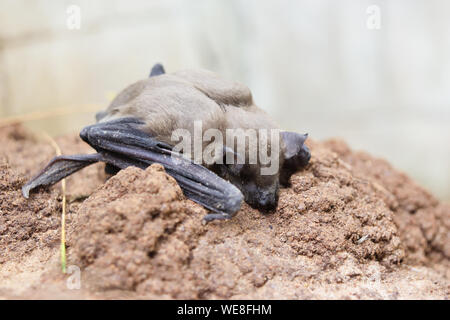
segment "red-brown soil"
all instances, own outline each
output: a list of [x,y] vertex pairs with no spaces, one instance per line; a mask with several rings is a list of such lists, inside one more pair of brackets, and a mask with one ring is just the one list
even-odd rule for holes
[[[71,289],[66,285],[71,276],[61,274],[59,259],[60,220],[62,203],[60,184],[33,192],[29,200],[22,198],[20,189],[23,183],[40,169],[56,154],[49,141],[35,137],[19,125],[0,129],[0,298],[165,298],[208,299],[213,298],[256,299],[384,299],[427,298],[448,299],[450,287],[450,205],[440,202],[404,174],[393,168],[385,161],[361,152],[353,151],[342,141],[310,142],[313,157],[307,168],[295,174],[291,180],[292,186],[281,190],[279,205],[275,213],[264,215],[244,204],[241,210],[232,220],[202,224],[206,210],[184,197],[175,180],[166,174],[162,166],[154,165],[145,170],[129,168],[108,179],[103,170],[105,165],[95,164],[67,178],[68,213],[67,218],[67,249],[69,266],[77,266],[81,271],[81,290]],[[64,154],[92,152],[75,134],[55,139]]]

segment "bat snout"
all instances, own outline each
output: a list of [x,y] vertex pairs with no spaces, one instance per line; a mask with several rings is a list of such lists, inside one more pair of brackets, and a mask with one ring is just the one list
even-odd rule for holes
[[265,213],[275,210],[277,206],[278,202],[278,184],[268,187],[264,188],[253,186],[244,190],[245,197],[246,202],[252,207],[260,210]]

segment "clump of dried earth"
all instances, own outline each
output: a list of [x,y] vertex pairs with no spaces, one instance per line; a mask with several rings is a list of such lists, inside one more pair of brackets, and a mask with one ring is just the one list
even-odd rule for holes
[[[385,161],[363,152],[353,152],[343,141],[310,142],[312,158],[308,167],[292,176],[290,188],[282,188],[277,212],[264,215],[244,204],[240,212],[231,220],[202,225],[202,217],[207,213],[204,208],[186,199],[174,179],[166,174],[162,166],[154,165],[145,170],[131,167],[110,178],[104,174],[104,164],[95,164],[67,178],[67,252],[71,275],[61,274],[59,258],[62,197],[60,184],[34,192],[28,200],[23,198],[20,190],[23,183],[45,165],[56,153],[51,143],[28,132],[20,125],[0,128],[0,298],[152,298],[209,299],[213,298],[238,299],[448,299],[450,286],[450,205],[440,202],[404,174],[396,170]],[[64,154],[92,152],[75,134],[55,139]],[[81,289],[75,289],[70,284],[77,269],[81,271]]]

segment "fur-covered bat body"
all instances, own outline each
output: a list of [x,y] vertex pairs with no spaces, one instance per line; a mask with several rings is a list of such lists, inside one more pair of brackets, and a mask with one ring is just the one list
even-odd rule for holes
[[[115,98],[107,109],[97,114],[97,124],[84,128],[80,134],[81,138],[92,146],[98,153],[91,155],[65,156],[54,158],[45,169],[22,188],[26,198],[30,190],[42,185],[49,185],[90,164],[99,161],[107,162],[107,171],[113,172],[132,165],[144,168],[152,163],[158,162],[164,165],[167,172],[177,180],[187,197],[213,211],[204,218],[210,220],[230,218],[238,211],[243,199],[252,206],[265,210],[275,209],[278,199],[279,183],[287,184],[291,174],[308,163],[310,156],[308,148],[304,145],[307,135],[278,131],[278,127],[265,112],[254,104],[250,90],[242,84],[224,79],[211,72],[195,70],[181,71],[166,75],[162,66],[158,64],[153,67],[149,78],[136,82],[125,89]],[[259,156],[261,149],[261,135],[266,132],[269,139],[264,139],[266,150],[271,160],[276,159],[276,170],[264,174],[261,169],[273,166],[273,161],[263,163]],[[199,160],[191,152],[199,147],[203,150],[212,150],[210,160],[206,162],[201,151]],[[236,143],[242,133],[248,133],[242,141],[245,145],[240,150]],[[186,135],[191,138],[181,151],[177,148]],[[250,140],[256,137],[256,144]],[[186,149],[192,154],[186,155]]]

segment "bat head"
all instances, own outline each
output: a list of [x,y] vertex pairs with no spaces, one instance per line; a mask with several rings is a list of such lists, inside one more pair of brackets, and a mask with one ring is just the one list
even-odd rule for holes
[[280,150],[278,170],[272,174],[263,174],[262,168],[265,167],[261,163],[253,164],[227,164],[215,165],[212,169],[220,176],[229,181],[241,190],[246,202],[251,206],[265,212],[267,212],[275,209],[278,203],[280,184],[288,186],[291,175],[308,164],[311,157],[310,149],[304,143],[309,135],[306,134],[300,134],[292,132],[282,132],[283,148]]

